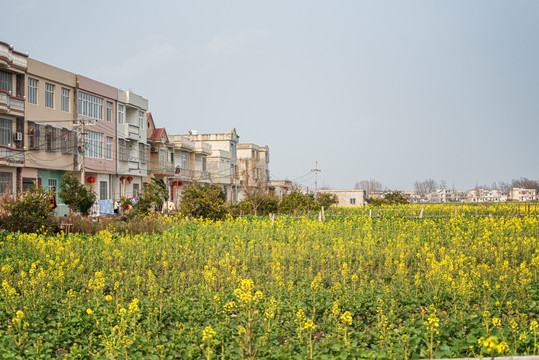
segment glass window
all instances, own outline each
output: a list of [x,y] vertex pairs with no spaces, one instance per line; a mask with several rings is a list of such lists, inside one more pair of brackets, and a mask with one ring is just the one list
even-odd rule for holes
[[108,122],[112,122],[112,117],[113,103],[108,101],[107,101],[106,118],[106,119]]
[[65,112],[69,112],[70,106],[69,102],[70,100],[70,90],[65,88],[62,88],[62,89],[61,110]]
[[47,83],[46,82],[45,91],[45,107],[53,109],[54,107],[54,96],[55,86],[51,84]]
[[138,111],[138,124],[141,130],[142,128],[143,130],[144,120],[144,112],[142,111]]
[[103,158],[102,150],[103,150],[103,133],[98,133],[91,131],[85,130],[85,155],[89,157],[96,158]]
[[104,119],[103,118],[103,99],[99,97],[82,92],[79,92],[78,97],[79,107],[78,111],[79,115],[81,115],[92,118],[100,120]]
[[107,181],[100,181],[100,200],[107,200],[108,198],[108,185]]
[[185,169],[189,169],[188,160],[188,154],[184,153],[181,153],[181,168]]
[[113,159],[112,158],[112,141],[113,141],[112,137],[106,137],[106,158],[109,160]]
[[8,172],[0,172],[0,194],[11,193],[12,193],[12,173]]
[[145,145],[141,143],[139,145],[139,159],[142,164],[145,164],[146,162],[146,160]]
[[352,205],[356,204],[356,199],[355,198],[351,198],[350,200],[350,204]]
[[0,90],[7,92],[11,92],[12,90],[12,80],[13,76],[10,72],[0,71]]
[[31,104],[36,104],[37,106],[38,100],[38,80],[30,78],[28,78],[28,102]]
[[165,163],[165,150],[161,149],[159,151],[159,164],[162,165]]
[[0,145],[9,146],[11,146],[12,132],[12,120],[10,119],[0,118]]
[[119,124],[123,124],[124,122],[124,105],[119,104],[117,105],[118,109],[118,122]]

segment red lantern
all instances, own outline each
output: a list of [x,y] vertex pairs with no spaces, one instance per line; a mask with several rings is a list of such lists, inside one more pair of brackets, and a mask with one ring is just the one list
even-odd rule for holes
[[183,186],[183,182],[179,182],[178,185],[178,186],[182,187],[180,186]]
[[90,183],[90,186],[93,187],[93,185],[96,181],[96,178],[92,176],[91,176],[87,178],[87,182]]
[[171,185],[175,187],[178,186],[178,182],[176,181],[172,182]]
[[134,177],[129,176],[128,178],[127,176],[127,180],[130,184],[132,182],[133,178]]
[[126,178],[125,176],[121,176],[120,179],[121,182],[123,182],[127,179]]

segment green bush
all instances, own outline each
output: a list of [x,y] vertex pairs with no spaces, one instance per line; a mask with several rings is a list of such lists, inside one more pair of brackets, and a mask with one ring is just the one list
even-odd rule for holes
[[223,190],[219,185],[209,184],[201,185],[195,182],[185,188],[182,192],[182,197],[180,203],[180,208],[183,214],[197,218],[201,217],[215,220],[218,219],[224,219],[228,213],[226,205],[225,206],[226,196]]
[[65,173],[60,184],[60,190],[59,197],[68,207],[72,212],[76,213],[80,212],[81,214],[86,216],[98,197],[93,190],[86,187],[70,172]]
[[323,207],[326,209],[330,208],[333,204],[337,204],[338,203],[338,199],[336,195],[331,193],[319,193],[318,196],[317,202],[319,207]]
[[50,211],[50,197],[55,195],[53,193],[42,188],[38,188],[34,187],[23,192],[19,198],[14,198],[6,201],[3,206],[6,211],[3,214],[1,219],[2,223],[2,227],[6,230],[14,232],[19,231],[26,233],[31,233],[39,231],[51,231],[53,223]]
[[293,190],[288,194],[282,197],[280,202],[279,209],[280,213],[293,213],[317,210],[319,205],[316,203],[312,194],[304,194],[297,190]]
[[136,203],[136,207],[137,213],[144,215],[156,210],[160,210],[160,207],[163,202],[168,199],[168,192],[163,180],[161,179],[152,178],[151,181],[144,183],[141,189],[138,194],[138,202]]

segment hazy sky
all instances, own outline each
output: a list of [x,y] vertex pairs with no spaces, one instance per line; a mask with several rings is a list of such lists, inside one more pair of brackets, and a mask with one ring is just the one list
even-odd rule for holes
[[302,177],[319,163],[319,183],[336,188],[352,188],[357,180],[375,178],[388,188],[411,190],[414,181],[429,178],[443,180],[461,190],[523,176],[539,180],[537,161],[539,128],[539,1],[432,1],[246,0],[198,1],[2,1],[2,27],[0,39],[40,61],[77,73],[125,90],[131,90],[148,99],[155,122],[170,134],[183,134],[192,129],[204,132],[228,132],[235,126],[241,141],[270,146],[272,178],[300,178],[302,186],[314,187],[314,174]]

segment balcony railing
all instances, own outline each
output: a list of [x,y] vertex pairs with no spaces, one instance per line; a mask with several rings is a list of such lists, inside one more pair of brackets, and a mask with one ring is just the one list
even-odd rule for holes
[[193,178],[194,173],[193,170],[189,169],[179,168],[175,168],[174,171],[175,174],[180,176],[181,177],[189,178]]
[[210,180],[210,174],[208,171],[196,170],[194,172],[194,176],[196,179],[205,180]]
[[195,151],[205,153],[209,155],[212,153],[212,148],[210,144],[203,142],[195,142]]
[[27,56],[12,50],[12,49],[7,43],[0,42],[0,60],[7,64],[8,66],[12,66],[19,69],[13,71],[21,70],[26,71],[27,67],[28,67],[27,62]]
[[17,98],[4,91],[0,91],[0,112],[10,114],[15,113],[20,114],[24,114],[24,99]]
[[140,130],[138,126],[130,124],[128,124],[128,135],[140,135]]
[[10,164],[24,164],[24,150],[22,149],[15,149],[0,145],[0,161],[6,162]]
[[182,137],[176,136],[172,138],[174,145],[175,149],[188,150],[193,151],[195,148],[195,142],[189,139]]

